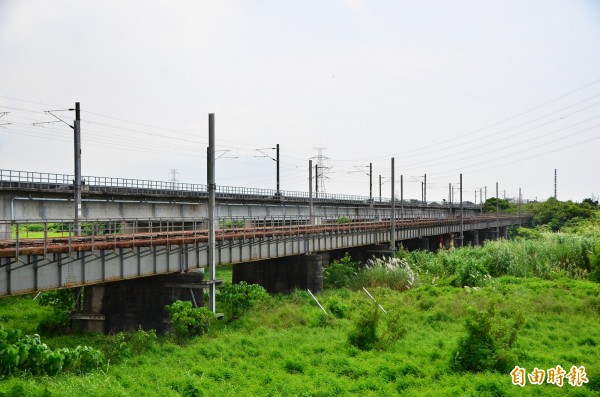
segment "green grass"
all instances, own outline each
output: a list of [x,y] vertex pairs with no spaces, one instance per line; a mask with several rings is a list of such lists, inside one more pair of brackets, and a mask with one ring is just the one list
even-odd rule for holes
[[[580,280],[560,279],[555,281],[502,277],[491,281],[480,290],[427,285],[400,293],[387,288],[373,288],[369,290],[389,313],[380,317],[379,334],[383,339],[376,349],[364,352],[349,344],[348,337],[357,316],[364,310],[373,310],[373,304],[364,292],[341,289],[327,291],[318,297],[326,309],[336,302],[349,306],[346,317],[325,316],[306,293],[299,291],[287,296],[276,296],[252,310],[237,321],[215,323],[207,335],[190,340],[182,346],[174,343],[167,337],[161,337],[156,345],[139,355],[116,356],[101,370],[82,376],[70,375],[12,378],[0,382],[0,393],[30,396],[50,395],[55,396],[155,396],[319,396],[342,395],[381,396],[403,395],[426,396],[553,396],[557,395],[596,396],[600,391],[600,285]],[[565,385],[562,389],[552,385],[513,387],[509,373],[456,373],[451,368],[450,363],[459,339],[465,334],[464,322],[469,307],[484,309],[494,302],[498,318],[509,318],[522,312],[526,320],[514,347],[518,365],[527,369],[584,366],[595,389]],[[114,352],[119,336],[82,335],[47,340],[52,347],[85,344]],[[14,305],[34,323],[40,310],[30,298],[8,298],[0,301],[0,316]],[[404,327],[399,340],[385,339],[384,332]]]
[[[25,224],[18,224],[19,239],[37,239],[45,237],[42,224],[33,224],[29,225]],[[69,231],[63,231],[49,230],[46,232],[47,237],[69,237]],[[17,239],[17,225],[12,225],[12,239]],[[38,231],[41,226],[42,231]]]

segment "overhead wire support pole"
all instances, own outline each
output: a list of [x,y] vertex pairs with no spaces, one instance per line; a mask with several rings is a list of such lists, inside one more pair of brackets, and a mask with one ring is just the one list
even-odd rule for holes
[[372,186],[372,179],[373,175],[372,164],[371,162],[369,165],[370,172],[369,170],[370,184],[370,190],[369,188],[370,194],[370,199],[371,203],[373,201]]
[[276,165],[277,169],[276,172],[276,177],[277,181],[276,182],[276,191],[279,196],[280,192],[280,145],[276,143]]
[[426,196],[427,190],[427,174],[424,174],[423,194],[424,198],[424,202],[427,203],[427,194]]
[[309,224],[313,225],[314,223],[314,211],[313,202],[312,175],[312,160],[309,160]]
[[75,171],[74,190],[75,216],[74,221],[74,232],[75,236],[81,236],[81,226],[80,219],[82,215],[81,198],[81,184],[82,180],[81,175],[81,147],[80,114],[80,102],[75,102],[75,109],[76,115],[73,128],[74,130],[74,173]]
[[401,175],[400,182],[400,189],[401,211],[401,219],[404,219],[404,209],[403,186],[403,175]]
[[496,220],[497,224],[496,233],[496,239],[498,240],[500,237],[499,215],[499,201],[498,186],[498,182],[496,182]]
[[463,207],[463,189],[462,176],[462,172],[460,175],[460,247],[464,247],[464,223],[463,218],[464,214]]
[[207,171],[208,197],[209,226],[208,253],[209,281],[209,310],[216,314],[216,268],[215,253],[216,249],[215,244],[215,194],[216,190],[215,177],[215,128],[214,113],[209,113],[209,145],[207,149]]
[[390,246],[390,250],[392,251],[392,255],[395,255],[395,239],[396,235],[395,224],[395,181],[394,182],[395,176],[395,170],[394,159],[392,156],[391,161],[391,218],[390,216],[391,223]]

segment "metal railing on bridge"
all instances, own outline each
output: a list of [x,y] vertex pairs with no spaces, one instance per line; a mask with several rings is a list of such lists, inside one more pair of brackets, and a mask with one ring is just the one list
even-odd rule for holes
[[[95,176],[82,176],[83,190],[111,193],[148,194],[155,194],[182,197],[208,197],[207,185],[165,181]],[[0,169],[0,188],[11,188],[50,191],[57,191],[72,190],[75,177],[69,174],[57,174],[51,173]],[[265,200],[298,200],[307,201],[309,197],[309,192],[283,190],[279,192],[273,189],[254,188],[217,185],[216,193],[220,199],[235,198]],[[335,202],[371,204],[376,205],[383,203],[390,203],[390,198],[384,198],[342,194],[320,193],[312,197],[314,202]],[[396,205],[416,206],[421,205],[445,207],[450,204],[430,201],[424,202],[415,199],[401,201],[396,197]],[[465,208],[479,208],[479,205],[464,203]]]

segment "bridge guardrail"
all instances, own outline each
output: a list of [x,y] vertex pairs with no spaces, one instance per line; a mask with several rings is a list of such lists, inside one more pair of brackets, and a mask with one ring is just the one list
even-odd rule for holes
[[[84,187],[93,191],[118,192],[126,189],[129,193],[173,195],[183,197],[202,197],[207,196],[207,185],[175,182],[95,176],[82,176],[82,183]],[[72,189],[75,177],[69,174],[57,174],[51,173],[0,169],[0,189],[4,185],[11,188],[38,189],[51,191]],[[283,190],[278,193],[275,189],[254,188],[217,185],[216,193],[220,199],[233,198],[268,200],[300,200],[305,201],[309,199],[308,192]],[[391,198],[382,198],[343,194],[321,193],[313,197],[313,202],[347,202],[376,205],[389,204]],[[396,197],[396,205],[424,206],[446,208],[450,203],[426,202],[406,199],[401,201]],[[479,205],[463,203],[464,208],[479,208]]]

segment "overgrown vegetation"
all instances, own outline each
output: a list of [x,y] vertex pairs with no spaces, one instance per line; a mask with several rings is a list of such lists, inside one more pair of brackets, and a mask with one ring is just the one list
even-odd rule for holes
[[[0,383],[0,396],[160,395],[173,396],[272,395],[384,395],[445,396],[463,395],[492,396],[528,395],[551,396],[559,395],[596,396],[600,391],[600,286],[597,282],[600,271],[600,222],[597,215],[575,221],[565,220],[560,233],[551,233],[551,226],[515,230],[513,240],[489,241],[483,246],[433,252],[399,250],[396,258],[381,258],[362,265],[347,255],[324,268],[325,291],[318,299],[331,315],[325,316],[305,291],[269,297],[261,287],[227,283],[219,289],[217,309],[236,321],[215,322],[197,317],[190,303],[177,305],[181,318],[171,318],[173,327],[182,326],[182,331],[157,337],[155,333],[141,330],[113,335],[72,335],[47,339],[52,352],[85,344],[98,348],[106,359],[102,368],[78,377],[79,370],[39,372],[18,370]],[[516,364],[525,369],[584,366],[589,382],[581,387],[527,384],[524,389],[512,384],[509,372]],[[53,313],[53,306],[39,306],[28,297],[0,299],[0,320],[33,329],[45,315]],[[386,312],[377,307],[361,288],[365,286]],[[20,316],[14,310],[6,301],[14,302]],[[57,373],[51,377],[33,375]],[[56,296],[57,307],[63,302]]]
[[179,301],[179,300],[169,305],[167,305],[166,308],[169,314],[169,319],[173,330],[176,336],[181,339],[205,334],[209,331],[210,323],[214,318],[214,313],[205,307],[200,307],[196,308],[192,307],[192,302],[188,301]]
[[6,329],[0,324],[0,378],[12,375],[32,374],[37,375],[55,375],[62,371],[69,371],[77,373],[83,373],[100,367],[103,362],[103,356],[101,352],[88,346],[78,346],[74,349],[64,348],[52,350],[46,344],[42,343],[39,335],[23,335],[19,329]]
[[60,290],[52,291],[42,293],[39,299],[39,305],[50,307],[52,310],[40,323],[38,327],[39,332],[47,336],[63,335],[69,333],[71,329],[70,319],[69,316],[74,307],[75,301],[74,293],[72,289],[64,289]]
[[495,314],[493,305],[484,310],[478,310],[474,308],[469,308],[467,317],[465,322],[466,334],[459,340],[457,349],[452,359],[451,366],[454,370],[476,372],[495,370],[505,373],[509,371],[518,363],[516,354],[510,351],[517,339],[517,334],[523,325],[524,319],[519,313],[514,319],[503,319]]
[[249,284],[243,281],[237,284],[225,283],[219,289],[219,299],[223,304],[230,319],[236,319],[246,312],[257,302],[268,300],[269,296],[266,291],[262,286],[254,284]]

